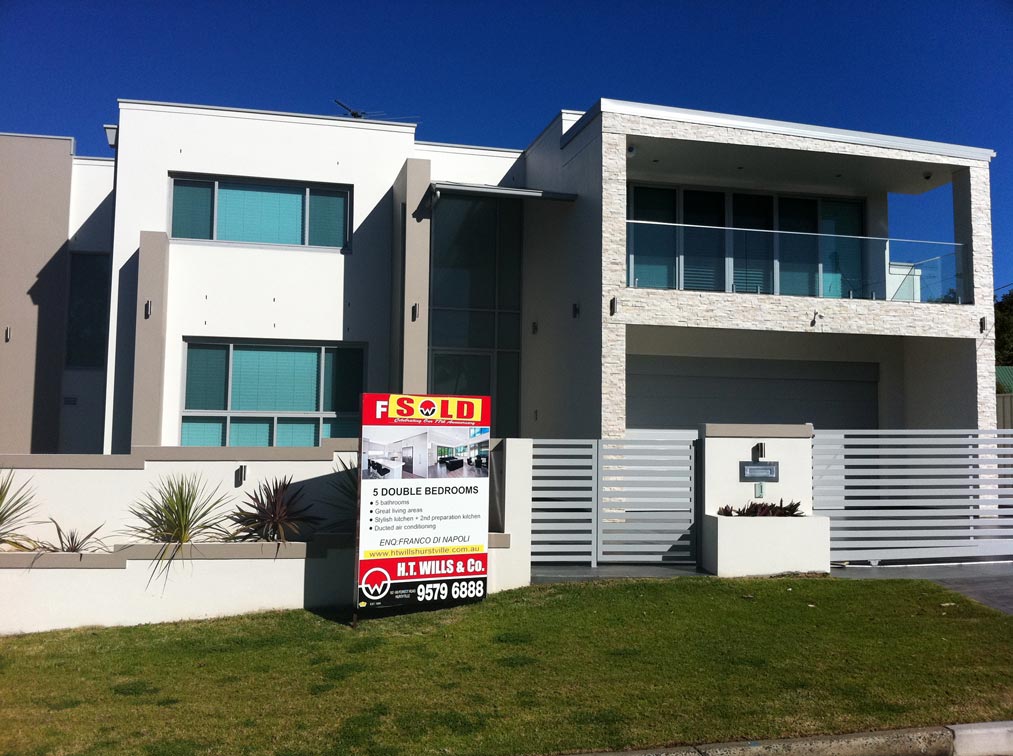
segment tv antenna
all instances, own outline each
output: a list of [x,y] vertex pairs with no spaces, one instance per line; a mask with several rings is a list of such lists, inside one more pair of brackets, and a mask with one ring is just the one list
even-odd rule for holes
[[333,102],[348,113],[351,118],[356,119],[362,119],[385,115],[384,113],[379,111],[364,111],[354,109],[334,97]]

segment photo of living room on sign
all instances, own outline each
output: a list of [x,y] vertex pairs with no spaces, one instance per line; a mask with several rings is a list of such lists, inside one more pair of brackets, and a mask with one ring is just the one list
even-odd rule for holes
[[389,426],[368,426],[364,431],[361,462],[364,479],[460,478],[489,477],[489,431],[488,427],[454,427],[428,428]]

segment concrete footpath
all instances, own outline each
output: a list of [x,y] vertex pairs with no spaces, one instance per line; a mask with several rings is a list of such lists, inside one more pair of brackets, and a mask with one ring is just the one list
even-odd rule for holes
[[839,735],[777,740],[741,742],[617,752],[598,752],[584,756],[891,756],[1013,756],[1013,721],[1005,721]]

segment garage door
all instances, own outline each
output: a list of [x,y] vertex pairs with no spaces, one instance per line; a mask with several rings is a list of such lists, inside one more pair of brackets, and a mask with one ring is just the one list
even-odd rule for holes
[[878,367],[877,363],[677,357],[629,355],[627,361],[627,428],[695,428],[704,423],[813,423],[816,428],[873,429],[878,428]]

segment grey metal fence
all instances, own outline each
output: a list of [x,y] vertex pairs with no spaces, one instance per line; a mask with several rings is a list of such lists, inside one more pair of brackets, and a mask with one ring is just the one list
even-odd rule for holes
[[536,563],[572,562],[596,564],[596,523],[598,496],[597,440],[535,440],[533,444],[532,477],[532,561]]
[[603,440],[599,442],[599,480],[597,558],[599,562],[695,563],[696,559],[694,521],[695,431],[658,438],[629,438],[621,440]]
[[834,561],[941,559],[1013,556],[1013,430],[969,430],[816,431],[813,447],[814,512],[831,518],[831,556]]

